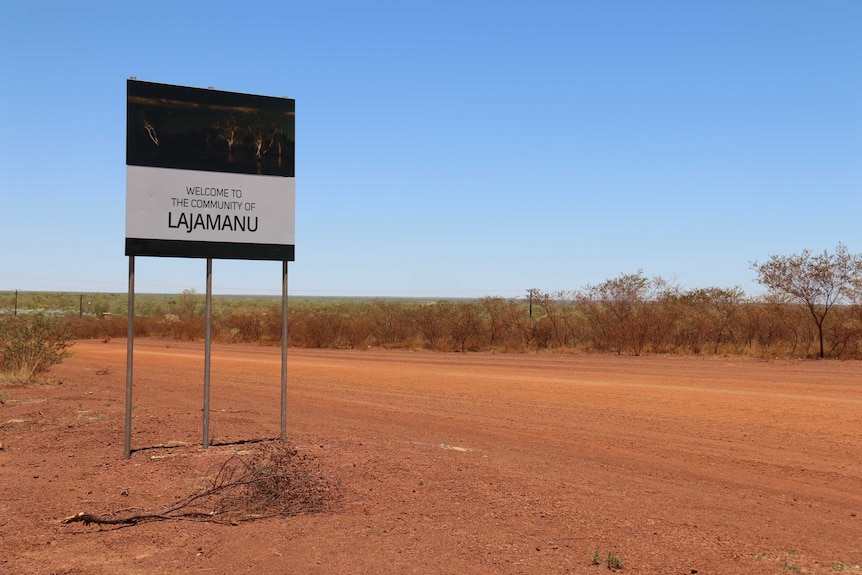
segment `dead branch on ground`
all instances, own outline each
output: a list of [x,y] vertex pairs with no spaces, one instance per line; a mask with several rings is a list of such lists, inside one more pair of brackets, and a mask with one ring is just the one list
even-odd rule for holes
[[62,524],[81,522],[88,525],[127,527],[153,521],[176,520],[201,521],[235,525],[239,523],[277,516],[288,516],[325,511],[330,508],[336,496],[336,488],[326,475],[321,472],[316,461],[307,454],[299,454],[296,449],[274,442],[263,445],[246,457],[235,455],[213,469],[212,476],[199,490],[179,500],[172,505],[159,511],[122,516],[119,511],[103,515],[81,512],[63,519]]

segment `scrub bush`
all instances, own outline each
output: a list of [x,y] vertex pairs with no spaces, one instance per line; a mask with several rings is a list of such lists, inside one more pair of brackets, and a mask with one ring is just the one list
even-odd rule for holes
[[54,365],[58,364],[71,355],[68,349],[72,344],[72,337],[65,325],[60,321],[47,318],[41,314],[0,318],[0,372],[14,381],[24,383],[32,382],[39,375],[46,372]]

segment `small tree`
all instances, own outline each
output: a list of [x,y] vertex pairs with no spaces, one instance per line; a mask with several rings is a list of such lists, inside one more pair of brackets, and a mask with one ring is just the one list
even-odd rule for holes
[[694,352],[698,353],[701,345],[711,342],[713,354],[718,354],[721,344],[728,340],[733,340],[734,336],[732,327],[734,318],[740,310],[744,301],[744,293],[741,287],[725,288],[711,287],[691,290],[681,295],[686,308],[687,326],[695,338],[691,342]]
[[457,349],[463,353],[470,349],[478,349],[478,338],[482,331],[482,322],[479,306],[473,302],[463,302],[455,305],[454,312],[451,316],[451,331],[450,336]]
[[218,133],[218,137],[222,139],[226,142],[228,149],[228,160],[233,162],[233,151],[243,131],[235,118],[232,114],[220,122],[215,123],[213,126]]
[[40,315],[5,318],[0,323],[0,371],[11,375],[15,380],[26,383],[34,380],[36,376],[47,371],[52,366],[60,363],[72,354],[66,350],[71,344],[72,337],[63,323]]
[[556,346],[561,348],[569,346],[572,330],[571,325],[574,321],[573,313],[575,309],[572,304],[573,292],[565,291],[559,291],[551,293],[545,293],[531,288],[528,292],[528,297],[532,303],[539,308],[544,314],[540,319],[550,324]]
[[256,121],[248,125],[247,129],[252,139],[252,147],[255,153],[255,158],[258,164],[261,162],[263,157],[274,143],[278,132],[278,126],[267,124],[256,118]]
[[179,294],[171,309],[173,318],[169,319],[166,315],[166,319],[172,328],[172,336],[178,339],[192,341],[196,338],[205,336],[205,298],[194,289],[186,289]]
[[620,354],[628,347],[634,355],[640,355],[647,345],[651,330],[658,324],[651,308],[661,293],[669,289],[666,283],[660,278],[651,279],[645,276],[642,269],[634,274],[623,274],[616,278],[607,280],[601,284],[587,286],[586,291],[579,295],[580,302],[596,332],[598,341]]
[[441,300],[420,305],[410,310],[410,316],[416,329],[422,336],[429,348],[433,350],[440,349],[449,330],[456,312],[455,306],[449,301]]
[[819,340],[820,357],[824,358],[824,321],[834,306],[848,300],[862,279],[862,257],[849,253],[845,245],[839,243],[832,254],[825,250],[822,254],[813,254],[808,250],[788,256],[772,255],[768,261],[762,264],[753,261],[751,267],[757,274],[757,281],[771,290],[788,296],[805,306],[816,326]]

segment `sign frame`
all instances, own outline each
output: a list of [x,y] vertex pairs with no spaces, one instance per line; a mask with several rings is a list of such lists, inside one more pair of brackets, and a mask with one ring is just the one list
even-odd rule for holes
[[155,83],[129,79],[127,83],[126,186],[126,255],[290,261],[295,260],[295,100],[291,99]]
[[281,441],[286,441],[287,398],[288,262],[295,258],[295,100],[147,82],[132,78],[127,81],[127,122],[126,165],[127,169],[125,253],[129,258],[128,316],[124,456],[128,460],[132,454],[131,439],[134,340],[135,256],[206,258],[206,309],[202,448],[210,445],[209,417],[213,258],[282,261],[282,298]]

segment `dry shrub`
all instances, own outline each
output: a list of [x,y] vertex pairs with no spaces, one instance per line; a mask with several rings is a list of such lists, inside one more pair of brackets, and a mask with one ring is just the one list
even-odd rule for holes
[[246,520],[264,516],[285,515],[289,516],[326,510],[335,498],[335,487],[320,467],[318,461],[307,454],[301,454],[296,449],[277,442],[271,442],[262,445],[246,457],[233,456],[218,468],[213,479],[203,492],[211,494],[211,508],[217,515],[237,520]]
[[316,459],[273,440],[262,444],[249,454],[235,455],[212,469],[202,487],[192,494],[159,511],[123,516],[120,512],[98,515],[82,512],[63,519],[62,524],[76,523],[119,526],[127,527],[147,522],[167,520],[193,520],[226,524],[233,524],[277,516],[291,516],[328,510],[338,499],[337,483],[323,472]]
[[37,313],[37,315],[0,318],[0,372],[17,382],[26,383],[34,381],[36,377],[46,372],[54,365],[59,364],[72,355],[67,349],[73,344],[71,335],[62,322]]

